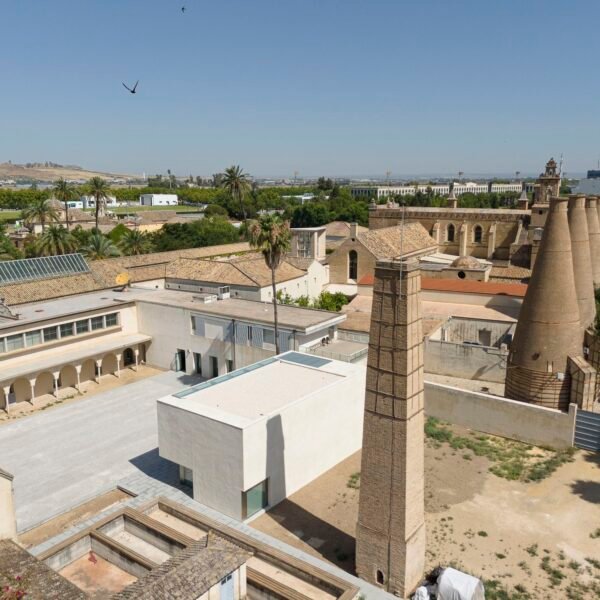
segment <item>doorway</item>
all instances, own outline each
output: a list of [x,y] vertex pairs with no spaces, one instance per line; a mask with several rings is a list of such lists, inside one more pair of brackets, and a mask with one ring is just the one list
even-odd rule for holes
[[210,356],[211,376],[212,377],[218,377],[219,374],[218,369],[218,358],[214,356]]
[[186,372],[186,351],[178,348],[176,353],[175,370],[178,372]]
[[202,358],[200,353],[193,352],[194,364],[194,369],[196,374],[201,375],[202,375]]

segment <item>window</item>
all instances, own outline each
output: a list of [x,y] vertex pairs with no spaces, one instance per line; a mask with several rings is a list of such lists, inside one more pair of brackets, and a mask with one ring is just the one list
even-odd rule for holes
[[227,372],[229,373],[233,371],[234,369],[233,364],[233,360],[229,359],[226,360]]
[[92,330],[96,330],[104,328],[104,317],[102,316],[98,316],[96,317],[92,317],[91,320],[91,328]]
[[267,506],[268,504],[268,479],[266,479],[248,490],[242,493],[242,500],[243,518],[245,519],[251,516]]
[[179,465],[179,478],[181,483],[188,486],[193,487],[193,473],[192,469],[190,469],[182,465]]
[[481,243],[482,241],[483,235],[483,231],[481,226],[477,224],[474,228],[473,233],[473,238],[475,243]]
[[356,250],[350,250],[348,257],[348,279],[355,281],[357,280],[358,264],[358,256]]
[[16,335],[8,336],[6,339],[6,347],[8,352],[24,348],[24,340],[22,334],[18,334]]
[[454,242],[455,236],[455,228],[453,224],[449,224],[447,228],[447,241],[450,242]]
[[376,573],[376,580],[378,584],[384,584],[385,582],[384,575],[382,571],[378,569]]
[[89,331],[89,322],[86,318],[86,320],[81,320],[76,322],[76,330],[77,334],[85,333]]
[[109,327],[118,325],[118,314],[116,313],[112,313],[105,316],[106,322],[106,327]]
[[273,330],[267,329],[263,329],[263,341],[266,345],[267,344],[275,345],[275,335]]
[[43,336],[44,342],[50,342],[58,339],[58,328],[56,327],[49,327],[43,329]]
[[37,345],[42,343],[42,337],[41,330],[36,330],[34,331],[26,332],[25,336],[26,340],[26,346],[28,347]]
[[63,338],[71,336],[74,334],[74,324],[72,323],[66,323],[61,325],[60,326],[60,334],[61,338]]

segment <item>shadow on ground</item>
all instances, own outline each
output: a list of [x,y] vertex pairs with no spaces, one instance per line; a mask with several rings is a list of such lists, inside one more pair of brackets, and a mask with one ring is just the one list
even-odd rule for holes
[[600,503],[600,482],[589,480],[577,480],[569,485],[574,493],[584,500],[596,504]]
[[132,464],[146,475],[156,480],[171,486],[185,493],[192,498],[192,488],[179,482],[179,469],[177,464],[170,461],[159,456],[159,451],[157,447],[153,449],[128,461]]
[[[321,519],[287,498],[268,511],[268,515],[281,527],[285,529],[292,535],[311,547],[326,560],[350,573],[355,575],[355,538]],[[275,536],[284,541],[283,537]]]

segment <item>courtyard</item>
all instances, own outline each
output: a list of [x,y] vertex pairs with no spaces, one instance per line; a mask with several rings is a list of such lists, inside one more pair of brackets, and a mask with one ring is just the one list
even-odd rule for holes
[[[552,472],[547,467],[555,457],[547,451],[499,439],[498,445],[505,448],[506,462],[492,461],[487,455],[477,455],[469,446],[479,452],[478,439],[490,437],[451,427],[455,439],[473,438],[473,445],[449,444],[426,438],[426,478],[427,570],[440,565],[452,565],[481,577],[487,581],[487,597],[517,600],[559,598],[600,598],[600,455],[579,451]],[[360,451],[353,455],[251,523],[252,527],[352,572],[354,568],[354,549],[360,485]],[[515,470],[513,458],[527,455],[529,463],[521,472]],[[510,595],[493,595],[493,589],[505,589]]]
[[18,530],[24,531],[113,488],[119,479],[140,471],[159,479],[176,482],[177,468],[172,464],[159,458],[157,446],[156,399],[184,388],[200,379],[169,371],[108,390],[80,400],[29,416],[0,424],[0,452],[2,468],[14,475],[15,498]]

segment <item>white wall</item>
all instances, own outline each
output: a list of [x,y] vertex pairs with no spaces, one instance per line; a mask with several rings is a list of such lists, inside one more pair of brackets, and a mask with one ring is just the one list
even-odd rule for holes
[[245,491],[269,477],[269,506],[275,505],[361,448],[366,370],[365,366],[355,366],[350,376],[286,407],[276,415],[247,427],[244,431],[243,445],[244,451],[244,470],[243,485]]
[[0,471],[0,539],[16,539],[16,521],[13,494],[13,483],[11,478],[6,476]]
[[242,503],[241,491],[243,486],[243,457],[242,430],[164,403],[158,400],[157,407],[159,451],[160,456],[191,469],[193,473],[193,495],[194,499],[237,519],[241,519]]

